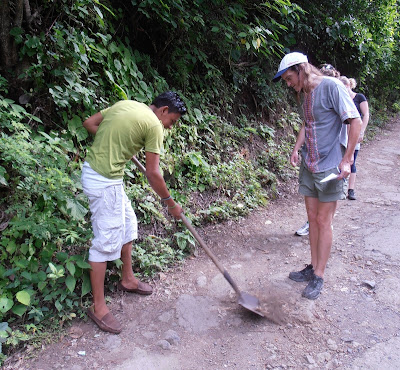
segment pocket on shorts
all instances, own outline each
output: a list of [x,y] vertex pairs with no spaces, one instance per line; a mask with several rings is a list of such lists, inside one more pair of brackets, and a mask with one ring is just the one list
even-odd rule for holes
[[[98,199],[93,197],[90,201],[93,201],[92,206],[92,219],[91,217],[94,237],[92,241],[92,248],[103,253],[113,253],[122,247],[123,232],[124,226],[124,220],[122,210],[122,203],[121,194],[118,188],[113,186],[103,189],[102,196]],[[97,212],[93,212],[94,209]]]
[[102,218],[96,222],[96,227],[95,237],[92,241],[92,247],[95,249],[104,253],[112,253],[116,251],[122,247],[122,243],[123,227],[122,220],[113,218]]
[[[339,180],[333,179],[335,180],[328,181],[324,183],[319,182],[320,187],[321,189],[320,190],[325,194],[332,194],[339,193],[343,192],[343,180]],[[324,172],[323,177],[325,177],[331,174],[332,173],[337,174],[340,172],[336,169],[332,169],[334,170]]]

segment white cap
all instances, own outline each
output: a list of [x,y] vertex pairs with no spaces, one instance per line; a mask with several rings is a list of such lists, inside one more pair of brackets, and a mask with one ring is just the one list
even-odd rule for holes
[[272,80],[274,82],[278,82],[281,77],[281,75],[287,71],[291,66],[302,63],[307,62],[308,62],[308,60],[307,56],[301,53],[297,52],[293,52],[286,55],[285,56],[280,63],[278,71]]

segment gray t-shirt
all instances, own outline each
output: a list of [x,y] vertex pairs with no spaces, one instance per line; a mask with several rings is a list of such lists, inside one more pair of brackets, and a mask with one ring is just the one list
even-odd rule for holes
[[340,147],[339,136],[343,124],[349,118],[355,118],[360,116],[353,101],[350,97],[344,85],[336,78],[324,76],[320,84],[309,94],[305,95],[303,103],[303,112],[305,123],[305,144],[302,148],[302,154],[305,165],[310,172],[315,173],[327,171],[338,166],[342,159],[342,155]]

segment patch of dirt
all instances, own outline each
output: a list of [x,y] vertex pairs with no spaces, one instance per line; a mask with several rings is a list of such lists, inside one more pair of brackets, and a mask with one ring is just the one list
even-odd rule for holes
[[242,291],[258,297],[266,319],[254,314],[238,305],[236,294],[220,272],[202,250],[197,258],[190,258],[175,269],[161,274],[153,284],[155,288],[153,295],[146,297],[129,294],[112,294],[112,312],[123,322],[124,330],[119,336],[102,332],[90,321],[76,321],[60,342],[49,345],[40,351],[16,355],[8,360],[5,369],[227,369],[279,369],[296,368],[353,369],[400,368],[400,289],[400,168],[400,120],[395,120],[389,127],[371,142],[363,144],[357,160],[358,175],[356,189],[357,201],[340,201],[334,221],[334,243],[325,276],[322,294],[316,301],[310,301],[300,296],[306,284],[288,280],[288,273],[301,268],[310,261],[308,238],[295,236],[294,232],[306,221],[303,198],[295,191],[283,193],[266,207],[237,222],[230,221],[198,230],[208,246],[212,250]]

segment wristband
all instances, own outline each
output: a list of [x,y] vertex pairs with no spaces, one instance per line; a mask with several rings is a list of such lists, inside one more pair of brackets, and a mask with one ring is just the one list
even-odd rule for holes
[[168,206],[168,209],[174,209],[177,205],[177,203],[176,203],[172,206]]
[[169,195],[169,196],[165,198],[161,198],[161,201],[164,202],[170,199],[172,199],[171,195]]

